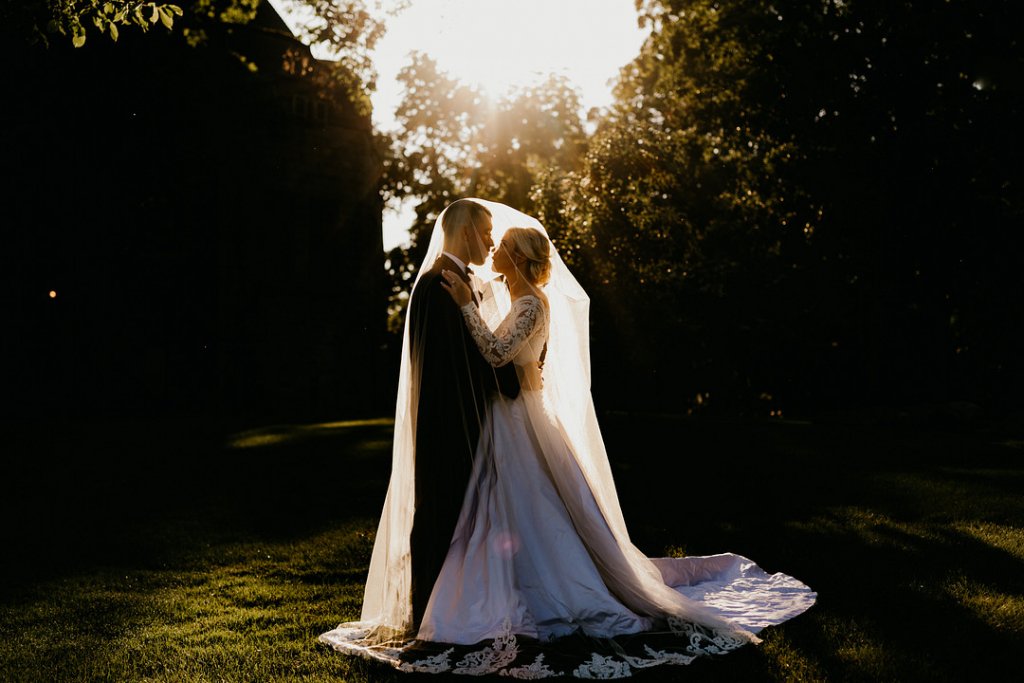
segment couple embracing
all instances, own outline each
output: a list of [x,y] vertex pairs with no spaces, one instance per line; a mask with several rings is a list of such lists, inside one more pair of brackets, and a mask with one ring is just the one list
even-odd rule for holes
[[568,675],[584,678],[629,676],[632,670],[663,664],[686,664],[702,654],[721,654],[758,639],[756,632],[802,613],[813,604],[816,594],[792,576],[765,573],[753,561],[731,553],[702,557],[648,558],[630,542],[590,395],[588,297],[565,266],[538,220],[504,205],[477,199],[461,199],[448,206],[438,219],[408,307],[397,407],[391,479],[373,549],[360,621],[344,623],[319,637],[337,650],[381,660],[405,671],[500,674],[524,679]]

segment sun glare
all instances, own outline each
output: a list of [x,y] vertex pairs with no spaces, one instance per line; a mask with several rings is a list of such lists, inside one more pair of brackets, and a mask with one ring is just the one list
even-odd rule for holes
[[[401,97],[401,87],[395,76],[410,61],[410,52],[420,51],[434,58],[442,70],[465,83],[479,86],[493,96],[502,96],[508,89],[541,81],[551,73],[563,75],[581,90],[584,107],[604,106],[611,102],[609,81],[617,75],[618,69],[636,56],[646,34],[638,27],[635,0],[417,0],[397,15],[385,17],[386,33],[372,54],[378,74],[377,91],[372,95],[375,121],[380,128],[389,129],[394,125],[393,113]],[[300,0],[270,0],[293,29],[312,18]]]
[[[376,91],[371,94],[374,123],[379,130],[395,130],[394,113],[402,97],[402,87],[396,78],[400,70],[410,63],[410,53],[418,51],[431,56],[448,75],[481,88],[496,98],[513,88],[543,81],[551,72],[565,77],[580,90],[582,108],[603,107],[612,103],[611,83],[620,69],[638,54],[647,32],[638,27],[635,0],[416,0],[395,16],[385,17],[387,31],[372,54],[378,75]],[[411,223],[411,206],[385,214],[384,245],[386,250],[407,240],[406,226]],[[310,15],[294,9],[302,0],[270,0],[294,30],[300,21],[310,21]]]
[[518,0],[441,0],[428,3],[414,3],[391,29],[391,39],[397,42],[421,43],[423,51],[435,58],[444,69],[461,80],[477,84],[498,95],[512,87],[536,81],[551,72],[559,72],[588,83],[595,77],[603,85],[625,61],[637,53],[638,42],[628,39],[631,33],[637,33],[635,13],[631,0],[622,2],[595,0]]
[[409,52],[421,51],[434,58],[442,69],[463,82],[477,85],[496,97],[512,88],[542,81],[550,72],[565,76],[582,91],[584,106],[603,106],[610,102],[609,80],[616,76],[619,68],[637,55],[645,34],[638,28],[634,0],[437,0],[415,3],[388,22],[388,31],[376,51],[376,63],[381,76],[375,101],[375,117],[384,128],[390,127],[392,111],[401,94],[394,76],[408,61]]

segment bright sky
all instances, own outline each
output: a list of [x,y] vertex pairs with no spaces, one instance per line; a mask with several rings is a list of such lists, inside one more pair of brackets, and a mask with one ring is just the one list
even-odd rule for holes
[[[510,87],[539,81],[552,72],[563,74],[581,90],[584,109],[609,105],[612,99],[609,81],[617,75],[619,68],[636,56],[646,34],[637,27],[634,0],[413,0],[410,7],[387,21],[387,32],[372,55],[378,72],[377,91],[372,94],[374,124],[383,131],[395,127],[393,113],[403,94],[395,76],[409,61],[409,52],[420,51],[432,56],[443,70],[465,82],[478,84],[498,97]],[[387,250],[405,241],[412,214],[411,205],[384,212],[384,246]],[[288,0],[269,0],[277,8],[285,6]]]

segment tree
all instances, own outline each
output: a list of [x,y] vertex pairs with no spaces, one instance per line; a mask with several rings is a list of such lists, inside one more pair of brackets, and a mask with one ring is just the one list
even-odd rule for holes
[[[737,409],[783,396],[787,406],[938,397],[986,399],[1020,370],[1020,328],[994,293],[1019,302],[1020,282],[1006,255],[1019,253],[1021,216],[1020,133],[1013,121],[1021,112],[1020,41],[1012,35],[1011,4],[838,2],[804,3],[715,2],[710,0],[639,0],[640,18],[652,31],[640,54],[620,75],[615,106],[600,119],[579,172],[546,175],[532,198],[576,270],[589,278],[603,326],[622,338],[594,352],[637,361],[626,381],[660,403],[682,393],[705,407],[707,393]],[[647,361],[670,340],[683,361],[675,370]],[[964,360],[978,347],[986,349],[988,369]]]
[[[32,39],[49,45],[50,37],[57,34],[70,38],[75,47],[85,46],[90,25],[116,42],[124,28],[133,27],[145,32],[159,23],[170,31],[174,26],[175,18],[183,16],[183,9],[174,3],[144,2],[135,0],[36,0],[32,2],[12,4],[3,10],[4,25]],[[252,17],[260,0],[231,0],[217,4],[209,0],[202,0],[193,4],[191,10],[197,17],[214,16],[226,21],[249,21]]]
[[[735,401],[767,394],[763,380],[750,374],[762,360],[752,349],[767,327],[779,327],[778,303],[765,296],[774,289],[789,287],[794,264],[804,258],[817,209],[797,185],[787,182],[801,153],[793,137],[766,126],[750,90],[762,63],[759,44],[741,34],[754,29],[759,11],[754,2],[743,16],[728,16],[710,3],[689,3],[684,17],[651,2],[640,15],[652,31],[638,58],[621,72],[613,108],[599,118],[580,172],[559,177],[551,174],[536,189],[534,200],[570,265],[584,277],[595,298],[595,328],[605,330],[595,349],[595,363],[628,370],[611,384],[630,387],[653,404],[675,403],[676,410],[706,404],[709,393],[716,403],[740,410]],[[668,363],[659,351],[669,344],[680,353]]]
[[[9,245],[4,262],[12,287],[12,326],[28,331],[15,340],[23,364],[9,385],[22,396],[25,415],[52,407],[59,412],[177,410],[250,416],[279,410],[310,411],[365,410],[385,398],[348,390],[349,384],[378,373],[385,298],[380,235],[379,168],[374,155],[371,121],[331,85],[330,64],[314,60],[266,4],[258,4],[254,18],[199,15],[215,6],[194,2],[169,30],[123,31],[116,42],[94,32],[81,49],[64,40],[32,45],[21,35],[2,43],[11,63],[2,131]],[[184,29],[206,30],[206,40],[190,45]],[[59,295],[49,302],[38,295],[52,288]]]
[[406,91],[395,115],[399,123],[386,164],[385,196],[389,201],[416,200],[416,223],[411,227],[412,247],[395,249],[388,256],[388,269],[393,282],[392,303],[392,327],[397,330],[403,306],[435,220],[446,205],[458,197],[472,195],[489,197],[531,212],[531,191],[539,177],[555,168],[571,170],[578,166],[585,143],[579,95],[565,78],[553,76],[538,85],[521,88],[495,100],[477,88],[462,83],[440,70],[432,58],[418,52],[398,76]]
[[[173,3],[133,0],[36,0],[26,3],[10,3],[0,11],[0,19],[8,31],[48,46],[53,36],[68,37],[76,48],[83,47],[92,28],[116,42],[126,28],[146,32],[160,24],[169,32],[177,29],[184,40],[194,47],[208,43],[212,35],[230,31],[232,26],[247,24],[255,18],[264,0],[199,0],[182,7]],[[334,57],[330,67],[323,66],[315,72],[325,88],[340,87],[349,94],[349,99],[360,105],[365,114],[370,112],[366,92],[375,88],[375,72],[370,54],[385,30],[382,17],[372,13],[364,0],[293,0],[292,4],[303,6],[313,18],[302,27],[300,36],[306,44],[323,46]],[[392,3],[385,15],[392,15],[407,7],[406,1]],[[254,69],[259,67],[247,56],[239,53],[240,58]]]

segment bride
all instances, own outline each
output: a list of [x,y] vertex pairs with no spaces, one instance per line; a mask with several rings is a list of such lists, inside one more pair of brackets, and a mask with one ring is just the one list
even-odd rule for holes
[[[816,596],[807,586],[786,574],[767,574],[749,559],[730,553],[704,557],[647,558],[629,539],[590,394],[588,299],[536,220],[502,204],[473,199],[490,211],[496,248],[491,259],[475,276],[476,294],[452,272],[444,272],[445,284],[483,357],[494,367],[513,363],[522,389],[514,400],[495,392],[486,411],[470,478],[454,534],[420,624],[411,622],[409,575],[409,528],[411,524],[412,421],[409,396],[416,390],[410,367],[407,327],[396,417],[392,476],[372,557],[360,622],[346,622],[319,637],[337,650],[382,660],[404,671],[500,674],[523,679],[567,675],[583,678],[617,678],[657,664],[686,664],[703,654],[722,654],[750,642],[760,642],[755,633],[800,614],[814,603]],[[441,223],[439,216],[424,263],[431,264],[441,254]]]

